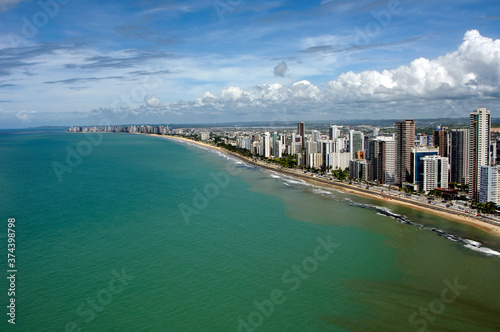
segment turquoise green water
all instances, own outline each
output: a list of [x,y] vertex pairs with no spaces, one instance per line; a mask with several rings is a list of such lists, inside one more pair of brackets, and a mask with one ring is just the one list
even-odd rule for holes
[[[0,264],[3,276],[0,288],[4,310],[0,330],[38,331],[274,331],[496,331],[500,325],[500,258],[495,253],[500,251],[500,240],[484,232],[417,211],[315,187],[227,159],[217,153],[155,137],[109,134],[59,180],[51,163],[66,164],[67,148],[87,147],[85,135],[61,133],[8,133],[0,134],[0,212]],[[7,323],[7,218],[16,218],[16,326]],[[490,250],[490,255],[437,235],[429,227],[436,227],[461,238],[479,241]],[[406,225],[380,213],[380,206],[421,226]],[[226,173],[228,165],[237,172]]]

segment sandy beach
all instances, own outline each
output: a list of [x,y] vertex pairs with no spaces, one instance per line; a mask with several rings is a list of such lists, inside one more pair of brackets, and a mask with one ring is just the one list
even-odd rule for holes
[[331,181],[321,178],[317,178],[307,174],[299,173],[276,166],[262,163],[221,148],[201,142],[182,137],[165,135],[147,134],[145,135],[167,139],[183,141],[222,152],[244,161],[252,165],[284,174],[288,176],[299,178],[317,186],[327,187],[346,192],[352,194],[382,201],[388,201],[392,203],[430,213],[446,219],[451,220],[472,226],[483,230],[500,237],[500,226],[486,222],[472,215],[462,212],[454,210],[449,210],[442,207],[393,195],[383,195],[379,192],[368,189],[363,189],[356,186],[341,182]]

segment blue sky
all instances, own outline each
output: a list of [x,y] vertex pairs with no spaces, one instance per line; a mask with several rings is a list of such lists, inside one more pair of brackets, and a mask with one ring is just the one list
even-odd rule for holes
[[189,123],[235,121],[275,121],[401,118],[455,117],[464,116],[477,107],[488,107],[494,116],[500,116],[500,3],[496,1],[357,0],[281,1],[212,0],[174,1],[90,1],[50,0],[32,1],[0,0],[0,128],[9,128],[48,125],[70,125],[142,123]]

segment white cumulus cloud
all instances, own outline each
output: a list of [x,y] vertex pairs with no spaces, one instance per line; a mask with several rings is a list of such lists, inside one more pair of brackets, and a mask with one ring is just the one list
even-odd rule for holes
[[464,37],[464,41],[457,51],[439,57],[433,60],[422,58],[412,61],[409,66],[402,66],[392,70],[376,71],[366,71],[358,73],[348,72],[340,75],[337,80],[327,82],[325,93],[330,97],[341,102],[364,101],[378,101],[397,100],[414,98],[445,99],[462,98],[466,96],[488,97],[493,93],[499,93],[500,40],[494,40],[481,36],[477,30],[467,31]]

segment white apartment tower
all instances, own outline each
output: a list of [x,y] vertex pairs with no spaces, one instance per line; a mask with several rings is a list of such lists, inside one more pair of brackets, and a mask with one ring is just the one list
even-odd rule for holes
[[448,189],[448,158],[436,155],[426,156],[427,157],[422,158],[424,171],[423,174],[423,191],[427,193],[428,192],[437,188],[441,188]]
[[486,166],[482,166],[480,170],[480,179],[481,183],[479,193],[479,202],[482,203],[494,202],[498,205],[500,202],[500,187],[499,183],[500,179],[500,166],[490,167]]

